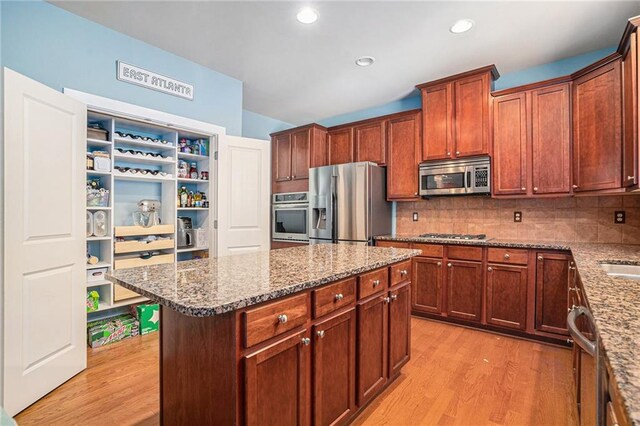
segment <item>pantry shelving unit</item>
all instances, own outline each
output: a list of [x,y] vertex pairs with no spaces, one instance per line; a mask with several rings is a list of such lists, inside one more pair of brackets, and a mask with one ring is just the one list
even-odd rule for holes
[[[87,236],[87,251],[98,258],[97,264],[87,264],[87,291],[96,290],[100,297],[98,310],[87,313],[90,320],[108,316],[111,311],[118,311],[132,304],[143,302],[148,299],[103,278],[90,280],[89,276],[104,269],[108,271],[138,266],[153,265],[209,256],[209,247],[214,238],[213,221],[209,219],[209,208],[195,207],[179,208],[178,191],[183,185],[190,191],[204,192],[210,204],[215,200],[210,180],[177,178],[178,166],[181,160],[197,165],[198,173],[204,171],[215,177],[215,164],[212,156],[178,152],[178,146],[181,139],[208,141],[207,154],[214,152],[217,143],[216,136],[124,116],[109,114],[88,109],[88,124],[99,123],[108,133],[107,141],[87,137],[87,152],[107,151],[111,159],[111,168],[110,172],[87,170],[87,179],[99,179],[100,186],[110,190],[108,205],[104,207],[86,206],[89,213],[104,211],[108,218],[109,232],[105,237]],[[143,199],[161,201],[159,216],[162,224],[146,228],[133,225],[133,214],[137,209],[137,203]],[[191,217],[194,228],[199,228],[200,245],[192,247],[177,247],[177,220],[178,216]],[[126,134],[138,135],[152,139],[162,139],[165,143],[141,140],[118,136],[117,131]],[[150,170],[148,174],[132,173],[131,169]],[[120,172],[116,167],[130,168],[125,172]],[[156,236],[155,240],[147,241],[148,236]],[[215,205],[209,204],[212,211]]]

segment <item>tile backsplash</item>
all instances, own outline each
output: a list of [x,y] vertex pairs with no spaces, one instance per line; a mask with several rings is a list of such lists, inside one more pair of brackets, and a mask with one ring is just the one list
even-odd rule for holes
[[[513,239],[525,239],[541,241],[587,242],[640,244],[640,195],[529,199],[495,199],[469,196],[438,198],[405,203],[397,202],[396,229],[397,234],[420,234],[428,232],[449,233],[485,233],[490,238]],[[626,224],[614,224],[614,212],[621,210],[626,212]],[[513,219],[515,211],[522,211],[522,223],[516,223]],[[412,212],[417,212],[420,218],[416,223],[412,220]]]

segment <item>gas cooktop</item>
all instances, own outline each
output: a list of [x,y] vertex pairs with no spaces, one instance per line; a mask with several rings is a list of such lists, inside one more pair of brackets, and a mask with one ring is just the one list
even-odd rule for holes
[[419,236],[426,238],[450,239],[457,240],[470,240],[474,241],[486,240],[486,234],[450,234],[430,233],[426,233]]

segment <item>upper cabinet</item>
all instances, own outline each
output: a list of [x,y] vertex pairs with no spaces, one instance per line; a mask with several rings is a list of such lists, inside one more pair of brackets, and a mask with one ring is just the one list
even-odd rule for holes
[[493,86],[493,81],[499,77],[495,65],[486,67],[416,86],[422,93],[423,108],[422,117],[423,126],[422,161],[457,158],[490,154],[490,93]]
[[332,165],[353,162],[354,151],[353,146],[353,129],[349,126],[348,128],[330,129],[327,134],[327,142],[329,158],[329,164]]
[[570,193],[571,166],[570,157],[571,142],[570,137],[571,126],[570,113],[570,82],[557,84],[557,80],[518,88],[495,92],[493,100],[493,190],[495,196],[532,196],[550,194],[560,195]]
[[382,165],[386,165],[386,136],[385,132],[386,124],[386,120],[381,119],[354,127],[355,159],[356,162],[365,161],[370,161]]
[[621,43],[618,51],[622,56],[623,106],[623,148],[622,181],[624,187],[637,187],[639,181],[638,176],[638,166],[639,160],[638,139],[638,57],[639,53],[638,48],[637,27],[640,23],[640,18],[630,20]]
[[418,199],[419,186],[418,175],[418,168],[421,156],[421,114],[419,110],[395,116],[387,121],[387,129],[388,158],[387,173],[387,199],[391,201],[410,201]]
[[326,128],[313,124],[272,134],[272,193],[287,192],[308,191],[308,184],[309,168],[327,165]]
[[578,192],[617,189],[622,188],[622,100],[621,61],[619,55],[614,54],[576,74],[573,87],[573,191]]

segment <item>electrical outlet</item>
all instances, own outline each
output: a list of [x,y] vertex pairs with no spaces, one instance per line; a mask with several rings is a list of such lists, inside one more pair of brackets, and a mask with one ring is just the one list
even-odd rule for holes
[[522,212],[518,211],[514,211],[514,222],[522,222]]
[[626,221],[626,215],[625,211],[615,211],[614,216],[614,223],[617,224],[624,224]]
[[416,222],[418,221],[418,212],[413,212],[413,221]]

